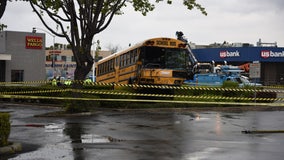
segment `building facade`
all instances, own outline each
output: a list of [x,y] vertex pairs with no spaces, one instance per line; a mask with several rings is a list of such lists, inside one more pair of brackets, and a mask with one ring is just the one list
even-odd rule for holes
[[[72,50],[62,48],[64,49],[58,50],[46,50],[45,54],[46,58],[45,67],[46,71],[46,75],[47,79],[51,79],[54,77],[61,77],[74,79],[74,72],[76,68],[76,63],[73,54]],[[112,53],[109,51],[100,51],[97,60],[108,56]],[[93,72],[91,71],[89,75],[90,76],[91,76]],[[95,62],[94,65],[93,69],[95,69]]]
[[193,49],[193,53],[194,53],[199,62],[210,62],[214,61],[217,64],[224,64],[225,60],[228,64],[241,66],[245,64],[252,63],[260,63],[260,82],[265,85],[273,85],[284,84],[284,48],[278,47],[277,46],[271,47],[260,47],[262,46],[254,47],[249,46],[247,47],[233,47],[207,48]]
[[2,31],[0,34],[0,82],[13,82],[30,81],[34,81],[45,80],[46,75],[45,74],[45,34],[39,33],[24,32],[8,31]]

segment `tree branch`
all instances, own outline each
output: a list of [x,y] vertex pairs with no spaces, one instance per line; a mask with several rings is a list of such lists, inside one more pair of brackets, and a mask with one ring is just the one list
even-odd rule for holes
[[7,3],[7,0],[1,0],[0,5],[0,19],[1,19],[5,11]]

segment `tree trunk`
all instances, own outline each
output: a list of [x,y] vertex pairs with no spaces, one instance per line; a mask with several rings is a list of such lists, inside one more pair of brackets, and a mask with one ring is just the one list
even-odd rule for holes
[[[73,88],[76,89],[82,89],[83,87],[84,81],[86,78],[91,69],[93,64],[93,60],[87,58],[89,53],[90,52],[85,52],[85,54],[81,54],[77,52],[74,52],[74,56],[77,53],[77,56],[80,58],[77,60],[81,60],[77,63],[74,75],[75,76],[74,79]],[[65,106],[65,110],[68,112],[84,112],[89,110],[88,108],[89,106],[86,101],[79,101],[75,100],[70,102],[69,106]],[[72,92],[72,96],[75,98],[79,98],[83,96],[83,94],[78,92]]]
[[91,70],[94,62],[93,63],[93,59],[90,54],[90,51],[88,51],[84,53],[74,52],[74,56],[77,57],[76,62],[77,60],[76,65],[77,63],[76,68],[74,73],[74,77],[75,83],[74,88],[82,88],[82,85],[88,74]]

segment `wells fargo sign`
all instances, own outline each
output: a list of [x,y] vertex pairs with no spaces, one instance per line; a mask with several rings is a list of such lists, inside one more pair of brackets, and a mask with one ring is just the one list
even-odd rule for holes
[[42,37],[32,36],[26,36],[26,48],[29,49],[42,49],[43,43]]

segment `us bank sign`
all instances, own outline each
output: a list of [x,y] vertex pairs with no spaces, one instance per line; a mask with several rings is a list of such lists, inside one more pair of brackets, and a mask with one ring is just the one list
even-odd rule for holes
[[240,57],[240,52],[236,50],[237,51],[220,51],[219,56],[220,54],[220,58],[235,57]]
[[262,50],[261,53],[261,57],[264,58],[268,58],[273,57],[278,58],[282,57],[283,59],[284,55],[284,51],[276,51],[266,50]]

